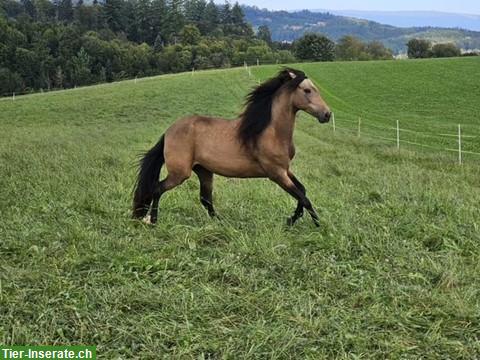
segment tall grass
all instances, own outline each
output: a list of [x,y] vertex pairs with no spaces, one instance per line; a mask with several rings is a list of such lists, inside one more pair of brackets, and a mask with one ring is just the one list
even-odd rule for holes
[[[234,118],[252,82],[241,69],[170,76],[26,97],[0,102],[0,255],[0,342],[6,344],[93,344],[101,358],[457,358],[471,359],[480,356],[479,207],[479,167],[473,163],[460,167],[435,154],[396,150],[375,141],[332,133],[332,128],[304,115],[299,119],[295,140],[298,150],[293,170],[304,183],[321,216],[322,227],[318,231],[307,217],[291,229],[283,224],[296,205],[282,190],[266,180],[215,179],[214,200],[221,220],[210,220],[198,201],[198,181],[194,178],[162,199],[159,224],[153,228],[128,219],[137,153],[149,148],[176,118],[193,112]],[[478,74],[478,60],[452,60],[423,62],[348,63],[304,65],[304,69],[318,82],[341,119],[342,109],[352,109],[381,122],[377,114],[403,115],[415,129],[428,130],[434,119],[423,121],[424,109],[436,109],[443,125],[455,124],[457,117],[449,114],[448,99],[474,128],[479,102],[470,102],[471,112],[458,105],[475,96],[472,86]],[[432,67],[449,73],[467,74],[445,90]],[[255,71],[258,77],[266,76],[275,69],[261,67]],[[403,77],[426,87],[412,86]],[[469,80],[462,93],[459,82]]]

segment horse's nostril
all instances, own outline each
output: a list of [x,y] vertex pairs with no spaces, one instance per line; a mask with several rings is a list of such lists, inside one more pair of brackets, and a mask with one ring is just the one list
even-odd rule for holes
[[328,120],[331,118],[332,113],[330,112],[326,112],[325,115],[325,119]]

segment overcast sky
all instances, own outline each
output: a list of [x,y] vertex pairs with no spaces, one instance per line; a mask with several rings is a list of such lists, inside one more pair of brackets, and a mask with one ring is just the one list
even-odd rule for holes
[[[368,10],[391,11],[420,10],[437,11],[461,13],[472,14],[480,14],[480,0],[462,0],[458,1],[446,0],[408,0],[396,1],[374,0],[364,0],[360,1],[348,0],[298,0],[294,1],[290,0],[239,0],[239,3],[249,5],[255,5],[261,8],[290,10],[309,9],[355,10]],[[219,0],[215,2],[222,3],[225,1]],[[236,1],[232,0],[231,3]]]

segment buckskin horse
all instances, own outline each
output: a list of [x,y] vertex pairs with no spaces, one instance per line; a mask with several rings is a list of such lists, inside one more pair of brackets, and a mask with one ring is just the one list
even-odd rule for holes
[[[200,182],[200,201],[211,217],[216,216],[212,201],[213,175],[240,178],[267,178],[274,182],[298,201],[298,205],[287,223],[292,226],[303,214],[304,208],[308,211],[315,225],[319,227],[319,218],[306,194],[306,189],[290,170],[290,164],[295,154],[293,139],[297,111],[302,110],[317,118],[320,123],[328,123],[332,113],[320,94],[318,89],[304,72],[286,67],[274,77],[257,86],[247,96],[244,110],[238,119],[232,120],[194,115],[177,120],[161,137],[158,143],[144,155],[140,162],[133,203],[133,218],[141,219],[146,217],[150,209],[149,223],[153,224],[157,223],[159,200],[163,194],[181,184],[191,176],[192,170],[197,174]],[[159,182],[160,171],[164,163],[169,174]]]

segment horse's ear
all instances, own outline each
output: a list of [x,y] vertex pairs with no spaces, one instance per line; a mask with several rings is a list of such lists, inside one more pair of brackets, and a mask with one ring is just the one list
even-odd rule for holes
[[291,79],[294,79],[298,76],[296,74],[291,71],[288,71],[288,73]]

